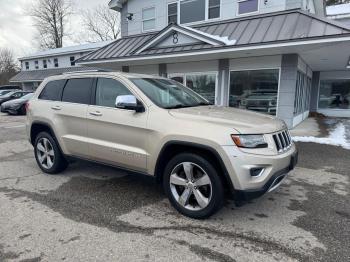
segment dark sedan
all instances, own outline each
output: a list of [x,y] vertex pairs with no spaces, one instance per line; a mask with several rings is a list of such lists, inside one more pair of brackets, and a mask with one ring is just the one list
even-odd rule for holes
[[2,103],[12,100],[17,99],[23,97],[23,96],[28,94],[32,92],[18,91],[13,91],[11,92],[10,92],[4,95],[0,96],[0,105],[2,105]]
[[26,103],[30,100],[33,95],[33,93],[29,93],[18,99],[11,100],[3,103],[1,106],[1,112],[6,112],[10,114],[21,115],[25,115],[26,113]]

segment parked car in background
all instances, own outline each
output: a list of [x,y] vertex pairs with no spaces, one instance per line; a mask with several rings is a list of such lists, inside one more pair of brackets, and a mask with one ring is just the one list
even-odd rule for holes
[[20,86],[16,85],[2,85],[1,87],[0,85],[0,90],[21,90],[22,88]]
[[0,96],[0,105],[1,105],[5,102],[16,99],[20,98],[29,93],[31,92],[25,91],[12,91],[4,95]]
[[0,96],[2,96],[14,91],[21,91],[19,90],[15,90],[8,89],[4,90],[0,90]]
[[264,90],[258,90],[254,91],[248,96],[242,99],[241,102],[240,108],[245,109],[261,112],[267,113],[273,115],[277,114],[276,113],[277,103],[277,91],[275,90],[271,90],[268,89]]
[[25,115],[26,113],[26,104],[30,99],[33,95],[33,93],[29,93],[18,99],[11,100],[3,103],[1,106],[1,112],[6,112],[10,114],[19,115]]

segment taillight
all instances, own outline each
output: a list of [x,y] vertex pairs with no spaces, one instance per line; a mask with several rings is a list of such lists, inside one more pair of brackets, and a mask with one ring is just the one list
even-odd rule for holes
[[31,103],[27,102],[25,104],[25,108],[26,112],[28,112],[30,104]]

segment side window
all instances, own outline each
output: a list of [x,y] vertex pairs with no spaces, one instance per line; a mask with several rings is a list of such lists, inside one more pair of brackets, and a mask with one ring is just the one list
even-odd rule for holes
[[103,78],[99,78],[97,83],[96,92],[96,105],[100,106],[111,107],[115,108],[115,104],[117,96],[124,95],[132,95],[132,93],[122,84],[120,82],[113,79]]
[[69,79],[66,84],[65,88],[64,88],[62,97],[62,101],[66,102],[82,104],[90,104],[91,95],[91,91],[93,80],[93,78],[81,78],[77,79]]
[[46,85],[39,96],[39,99],[55,101],[59,101],[61,100],[62,92],[66,80],[56,80],[48,83]]

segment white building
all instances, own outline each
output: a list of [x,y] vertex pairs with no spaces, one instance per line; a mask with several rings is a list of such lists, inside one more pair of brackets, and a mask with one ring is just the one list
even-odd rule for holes
[[46,77],[59,74],[66,72],[73,71],[86,70],[86,68],[76,65],[75,61],[83,56],[88,54],[110,43],[111,41],[102,42],[79,45],[47,50],[35,53],[31,55],[20,58],[18,59],[21,63],[21,72],[12,78],[10,82],[20,84],[24,90],[35,90],[38,86]]
[[325,18],[323,0],[130,0],[112,0],[109,4],[111,8],[121,13],[122,23],[122,38],[78,60],[80,65],[130,72],[160,75],[169,77],[183,83],[206,97],[217,105],[244,108],[276,115],[287,122],[289,127],[295,126],[308,116],[310,112],[319,112],[327,115],[342,116],[350,116],[350,74],[349,70],[350,44],[350,28],[345,25]]

